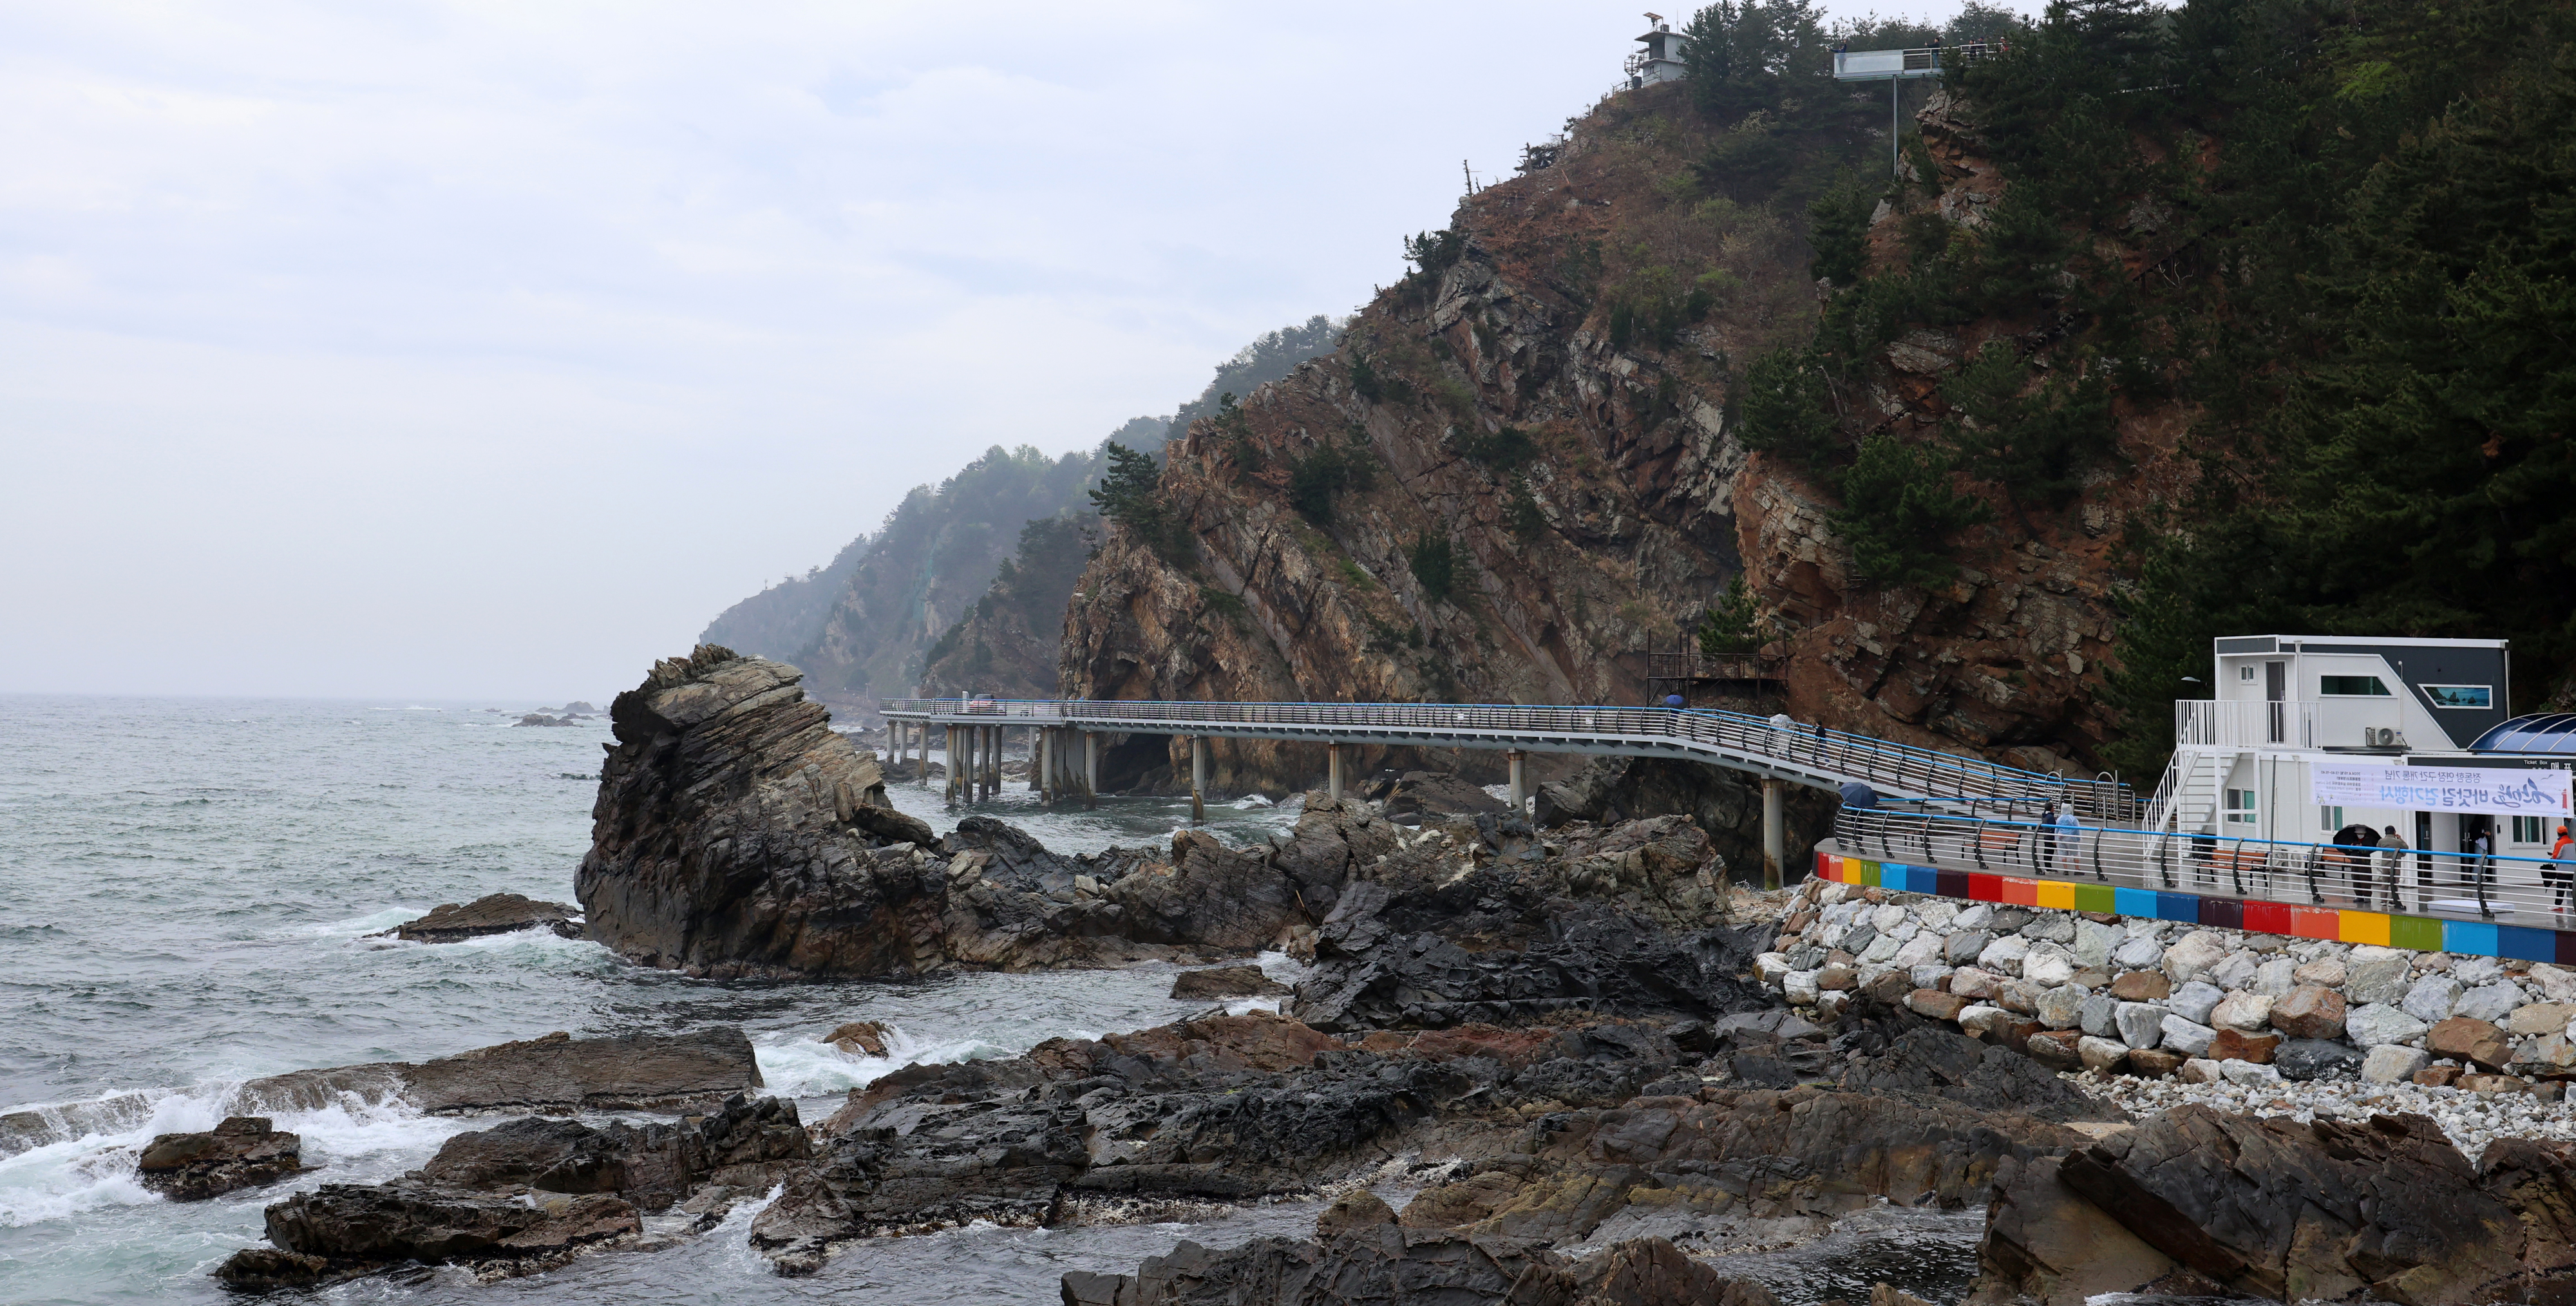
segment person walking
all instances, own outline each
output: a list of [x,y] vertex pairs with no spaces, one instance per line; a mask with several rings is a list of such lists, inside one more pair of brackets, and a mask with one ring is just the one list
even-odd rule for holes
[[2392,911],[2402,910],[2401,883],[2402,866],[2408,845],[2393,824],[2383,830],[2379,844],[2387,906]]
[[2056,821],[2059,833],[2060,848],[2065,864],[2060,870],[2061,874],[2073,875],[2081,871],[2081,827],[2071,802],[2060,810]]
[[2379,837],[2377,832],[2365,824],[2356,822],[2337,830],[2334,836],[2338,859],[2343,863],[2355,907],[2367,908],[2371,897],[2370,866]]
[[2470,845],[2471,860],[2470,869],[2477,886],[2482,890],[2494,881],[2494,872],[2491,835],[2487,828],[2481,827],[2475,832]]
[[2044,873],[2056,863],[2057,804],[2052,800],[2045,803],[2039,817],[2037,832],[2038,855],[2035,860],[2034,873]]
[[2554,914],[2566,914],[2576,903],[2576,867],[2568,864],[2571,841],[2570,826],[2564,822],[2558,827],[2548,859],[2540,869],[2541,880],[2552,890],[2552,910]]

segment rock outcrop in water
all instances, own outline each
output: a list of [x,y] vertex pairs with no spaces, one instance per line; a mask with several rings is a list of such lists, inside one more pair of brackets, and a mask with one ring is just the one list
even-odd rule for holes
[[236,1091],[235,1100],[267,1110],[315,1110],[346,1092],[365,1099],[398,1098],[429,1114],[463,1114],[504,1111],[663,1111],[704,1109],[763,1086],[751,1045],[739,1028],[719,1027],[673,1036],[643,1035],[578,1040],[563,1033],[486,1047],[422,1063],[381,1063],[294,1072],[247,1081]]
[[599,1246],[634,1242],[643,1232],[640,1215],[679,1207],[712,1223],[732,1201],[767,1190],[787,1166],[808,1156],[808,1141],[791,1102],[734,1097],[712,1114],[671,1123],[593,1125],[569,1120],[525,1118],[450,1139],[426,1166],[386,1185],[326,1184],[269,1206],[264,1214],[269,1247],[243,1249],[217,1268],[215,1276],[230,1287],[258,1290],[312,1285],[407,1264],[467,1264],[486,1277],[548,1269]]
[[581,935],[580,910],[564,904],[533,900],[515,892],[490,895],[467,904],[441,904],[423,916],[407,922],[386,933],[408,942],[447,943],[531,929],[544,929],[564,938],[577,938]]
[[238,1189],[268,1184],[301,1172],[299,1135],[275,1130],[267,1117],[235,1117],[227,1118],[212,1131],[156,1136],[143,1150],[138,1160],[138,1180],[144,1187],[176,1201],[204,1200]]

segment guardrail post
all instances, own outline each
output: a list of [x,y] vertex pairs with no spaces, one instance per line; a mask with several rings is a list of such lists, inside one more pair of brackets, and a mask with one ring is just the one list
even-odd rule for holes
[[1525,752],[1521,750],[1507,750],[1509,804],[1515,817],[1526,815]]
[[1763,832],[1762,836],[1763,882],[1766,889],[1782,888],[1785,855],[1784,782],[1777,778],[1765,776],[1762,781]]
[[1191,777],[1191,799],[1192,819],[1193,823],[1204,823],[1204,793],[1207,783],[1207,751],[1204,738],[1197,736],[1190,736]]

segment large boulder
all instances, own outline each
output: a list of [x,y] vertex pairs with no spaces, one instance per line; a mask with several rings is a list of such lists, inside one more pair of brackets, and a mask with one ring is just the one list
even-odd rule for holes
[[230,1117],[209,1132],[159,1135],[144,1148],[138,1160],[138,1180],[144,1187],[178,1201],[202,1200],[245,1187],[266,1184],[301,1172],[299,1135],[275,1130],[267,1117]]
[[[2482,1175],[2426,1116],[2379,1116],[2364,1124],[2229,1115],[2186,1104],[2076,1151],[2058,1164],[2056,1179],[2082,1202],[2065,1202],[2029,1180],[2008,1187],[1994,1227],[2012,1231],[2009,1239],[1990,1239],[1977,1301],[2001,1300],[2037,1282],[2030,1263],[2048,1262],[2064,1286],[2035,1294],[2052,1303],[2105,1291],[2217,1291],[2283,1300],[2381,1300],[2426,1306],[2553,1299],[2570,1264],[2576,1147],[2525,1143],[2488,1153]],[[2082,1258],[2059,1256],[2066,1264],[2013,1248],[2066,1248],[2107,1233],[2106,1221],[2162,1257],[2147,1256],[2125,1239],[2101,1240],[2113,1273],[2084,1276]],[[2178,1267],[2208,1287],[2174,1283]]]

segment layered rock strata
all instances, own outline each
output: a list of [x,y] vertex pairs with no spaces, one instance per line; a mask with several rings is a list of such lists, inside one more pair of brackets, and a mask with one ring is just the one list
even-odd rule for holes
[[580,910],[564,904],[539,901],[514,893],[492,894],[468,904],[441,904],[422,916],[384,933],[408,942],[447,943],[531,929],[543,929],[564,938],[581,937]]
[[763,1085],[752,1047],[740,1028],[719,1027],[678,1035],[639,1035],[577,1040],[564,1033],[496,1045],[422,1063],[378,1063],[294,1072],[247,1081],[235,1092],[235,1101],[267,1110],[316,1110],[347,1094],[374,1100],[398,1099],[430,1114],[468,1114],[507,1111],[669,1111],[705,1109]]

